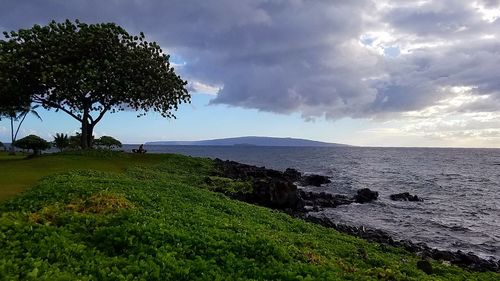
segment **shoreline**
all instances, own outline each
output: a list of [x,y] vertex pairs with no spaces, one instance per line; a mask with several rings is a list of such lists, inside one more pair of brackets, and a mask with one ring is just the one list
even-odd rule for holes
[[[365,201],[357,201],[356,195],[352,198],[342,195],[310,191],[305,192],[296,184],[304,180],[305,175],[294,169],[288,169],[283,172],[263,167],[259,167],[228,160],[215,159],[216,167],[222,176],[241,181],[252,181],[253,191],[249,194],[221,192],[237,200],[282,211],[296,218],[337,230],[337,231],[369,241],[402,248],[419,256],[423,259],[429,258],[476,271],[487,271],[500,272],[500,260],[488,259],[481,258],[472,252],[441,250],[429,247],[426,243],[416,243],[409,240],[397,240],[385,231],[378,229],[355,226],[336,222],[325,216],[314,216],[309,213],[320,208],[334,208],[339,205],[350,204],[355,202],[362,203],[368,203],[376,199],[378,195]],[[312,174],[307,176],[321,180],[313,183],[313,187],[326,183],[326,176]],[[370,192],[370,189],[362,189],[366,192]]]
[[[224,176],[216,166],[216,160],[172,154],[158,155],[138,155],[127,153],[113,153],[99,154],[87,151],[76,153],[63,153],[26,159],[12,159],[0,153],[0,168],[12,175],[12,181],[0,177],[0,187],[19,194],[0,204],[0,213],[5,212],[2,216],[3,254],[0,263],[8,270],[2,271],[9,280],[24,280],[29,272],[36,272],[39,278],[72,277],[76,279],[89,276],[104,280],[111,273],[131,278],[151,280],[151,265],[158,280],[210,280],[233,278],[259,280],[377,280],[497,280],[500,273],[492,271],[480,272],[418,256],[402,248],[368,241],[291,215],[292,208],[280,210],[280,206],[290,205],[289,191],[298,190],[280,179],[285,173],[263,169],[246,170],[248,177],[260,173],[260,196],[254,195],[253,181],[234,180]],[[260,200],[261,205],[245,203],[244,200]],[[286,177],[291,177],[295,174],[290,169]],[[24,186],[21,190],[13,188],[20,185]],[[270,181],[274,191],[268,189]],[[35,264],[33,258],[41,262]]]

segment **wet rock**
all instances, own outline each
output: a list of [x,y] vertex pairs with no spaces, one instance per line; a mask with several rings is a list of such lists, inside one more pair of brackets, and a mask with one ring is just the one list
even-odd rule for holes
[[[331,208],[355,202],[366,203],[378,199],[378,193],[367,188],[358,190],[357,195],[353,197],[335,194],[310,192],[298,189],[294,183],[301,173],[293,169],[282,172],[235,162],[216,159],[215,162],[217,171],[216,175],[230,178],[234,180],[251,181],[253,191],[249,193],[236,193],[228,195],[236,199],[259,205],[265,206],[286,211],[296,217],[334,229],[341,232],[362,238],[366,240],[392,246],[401,247],[420,256],[424,259],[431,259],[444,261],[476,271],[491,271],[500,272],[500,261],[482,259],[472,253],[444,251],[431,248],[423,243],[415,243],[406,240],[400,241],[394,240],[392,236],[382,230],[339,224],[326,217],[317,217],[308,215],[307,210],[318,210],[322,208]],[[428,274],[432,274],[432,267],[428,267],[426,260],[421,260],[419,268]],[[205,177],[205,183],[213,185],[213,180]]]
[[246,194],[237,193],[229,195],[236,199],[250,203],[278,209],[290,209],[295,211],[303,209],[304,203],[299,196],[297,186],[293,184],[289,177],[297,174],[290,170],[287,175],[279,171],[240,163],[232,161],[224,161],[219,159],[215,159],[216,166],[220,175],[236,180],[251,181],[253,192]]
[[318,187],[324,184],[330,183],[331,181],[328,177],[321,175],[312,174],[310,175],[306,175],[301,177],[300,184],[303,186],[314,186]]
[[355,197],[355,201],[358,203],[366,203],[371,202],[377,199],[378,197],[378,192],[374,191],[371,190],[367,188],[362,188],[364,189],[360,189],[357,191],[357,195]]
[[496,261],[492,259],[488,260],[480,258],[472,253],[465,253],[461,251],[454,252],[434,249],[423,243],[415,243],[408,240],[394,240],[391,235],[386,232],[381,230],[362,227],[358,227],[337,223],[328,218],[323,216],[320,217],[316,216],[307,215],[300,217],[303,219],[326,227],[333,228],[340,232],[355,236],[373,242],[381,243],[381,246],[386,245],[404,248],[410,252],[415,253],[425,259],[431,259],[449,262],[449,263],[476,271],[489,271],[500,272],[500,261]]
[[279,209],[287,208],[300,209],[303,205],[297,194],[297,187],[292,183],[286,180],[272,179],[259,179],[253,181],[253,192],[248,198],[249,203],[252,203]]
[[424,200],[420,198],[416,195],[412,195],[407,192],[403,192],[403,193],[394,194],[390,195],[390,199],[394,201],[409,201],[420,202]]
[[433,270],[432,266],[430,262],[426,260],[421,260],[417,262],[417,268],[421,270],[427,274],[429,275],[433,274]]
[[313,206],[313,210],[319,210],[319,208],[334,208],[340,205],[344,205],[353,203],[354,201],[353,199],[348,197],[344,195],[332,194],[323,192],[319,193],[313,192],[308,192],[300,190],[299,194],[304,203],[309,206]]
[[302,177],[302,174],[298,171],[296,169],[288,168],[283,173],[285,177],[286,178],[290,181],[295,182],[299,181]]

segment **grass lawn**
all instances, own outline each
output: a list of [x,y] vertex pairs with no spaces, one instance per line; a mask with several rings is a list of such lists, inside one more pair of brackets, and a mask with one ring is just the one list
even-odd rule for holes
[[40,157],[29,159],[24,155],[19,153],[13,157],[6,152],[0,152],[0,201],[7,199],[24,190],[45,176],[60,172],[81,169],[89,169],[119,173],[123,173],[127,167],[138,165],[150,165],[160,163],[162,156],[157,154],[133,155],[135,154],[112,154],[108,156],[95,154],[96,155],[60,154],[48,154]]
[[[500,280],[500,274],[489,272],[484,273],[472,272],[433,261],[434,274],[428,275],[416,268],[417,257],[401,249],[368,242],[316,225],[299,220],[279,212],[233,200],[208,190],[203,179],[213,171],[212,160],[174,155],[138,155],[121,154],[108,157],[76,155],[53,155],[24,160],[19,159],[1,160],[2,183],[5,174],[3,168],[7,166],[10,188],[16,189],[15,182],[22,182],[19,189],[24,189],[33,182],[38,181],[24,192],[0,204],[0,280]],[[56,172],[86,168],[98,169],[102,171],[68,171],[47,176]],[[25,180],[24,171],[29,173],[30,180]],[[2,187],[7,195],[9,188]]]

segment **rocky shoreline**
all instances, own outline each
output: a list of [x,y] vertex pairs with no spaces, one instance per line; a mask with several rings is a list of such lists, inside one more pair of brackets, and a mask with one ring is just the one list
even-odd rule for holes
[[[226,194],[235,199],[258,205],[280,210],[298,218],[327,227],[336,229],[338,231],[381,244],[401,247],[422,257],[424,261],[429,258],[445,262],[477,271],[491,271],[500,272],[500,261],[483,259],[472,253],[456,252],[434,249],[423,243],[416,243],[406,240],[396,240],[386,232],[382,230],[351,226],[337,223],[326,217],[320,217],[309,214],[324,208],[334,208],[340,205],[356,203],[365,204],[378,199],[378,193],[367,188],[358,190],[356,195],[350,197],[345,195],[301,190],[297,185],[304,186],[320,186],[330,182],[329,178],[321,175],[305,175],[294,169],[288,169],[283,172],[231,161],[215,160],[217,175],[239,181],[251,182],[252,192],[237,192]],[[423,201],[418,196],[405,193],[391,195],[391,200],[406,201]]]

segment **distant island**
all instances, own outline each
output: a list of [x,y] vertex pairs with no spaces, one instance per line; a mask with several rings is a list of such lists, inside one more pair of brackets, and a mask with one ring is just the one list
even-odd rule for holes
[[268,137],[248,136],[245,137],[238,137],[207,140],[193,141],[161,141],[147,142],[146,145],[181,145],[204,146],[276,146],[299,147],[346,147],[350,145],[323,142],[305,139],[289,138]]

